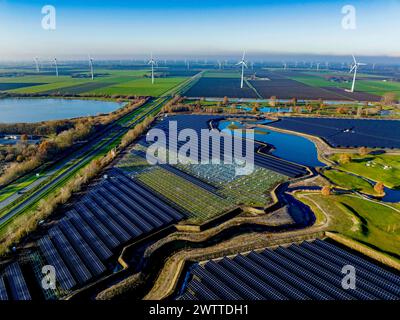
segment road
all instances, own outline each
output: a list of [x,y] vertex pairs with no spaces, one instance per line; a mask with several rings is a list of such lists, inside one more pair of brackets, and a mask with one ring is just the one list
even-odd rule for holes
[[[108,130],[98,138],[94,139],[91,143],[82,150],[79,150],[72,158],[53,169],[41,180],[36,180],[31,188],[32,189],[29,195],[15,206],[9,211],[0,217],[0,228],[3,228],[12,218],[28,209],[39,202],[39,200],[62,185],[77,172],[83,167],[96,157],[104,154],[111,149],[111,145],[119,139],[130,129],[140,122],[146,117],[157,113],[165,103],[175,95],[185,90],[196,80],[200,77],[201,73],[199,73],[167,92],[159,98],[148,102],[134,111],[130,116],[135,116],[123,126],[115,126],[110,130]],[[77,160],[65,170],[64,166],[72,161],[70,160]],[[48,176],[55,176],[52,179]],[[18,200],[18,196],[13,199]],[[62,173],[55,174],[60,171]]]

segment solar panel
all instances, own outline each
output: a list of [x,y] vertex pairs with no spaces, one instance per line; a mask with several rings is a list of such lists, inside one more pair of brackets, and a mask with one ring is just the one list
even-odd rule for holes
[[93,275],[99,275],[106,271],[105,267],[100,260],[75,228],[72,223],[65,219],[60,221],[59,225],[64,234],[68,239],[73,246],[75,250],[80,256],[90,270]]
[[0,275],[0,300],[8,300],[8,297],[6,288],[5,283],[3,278],[4,277]]
[[8,266],[5,270],[5,271],[13,300],[31,300],[31,297],[27,286],[25,281],[20,267],[18,263],[12,263],[12,264]]
[[254,290],[243,281],[241,280],[222,266],[211,260],[205,264],[206,270],[210,272],[216,276],[220,279],[228,286],[232,288],[237,292],[244,298],[250,300],[262,300],[265,298],[260,294]]
[[309,300],[310,298],[305,294],[301,291],[292,286],[288,283],[284,281],[279,277],[265,268],[253,261],[239,254],[233,260],[248,270],[251,275],[255,277],[260,279],[265,283],[267,283],[279,292],[285,296],[292,299],[297,300]]
[[276,274],[281,278],[290,284],[306,294],[311,298],[318,300],[332,300],[332,297],[304,281],[304,280],[294,275],[291,271],[286,269],[272,261],[263,255],[253,252],[246,256],[252,260],[253,260],[272,272]]
[[97,204],[100,207],[111,217],[121,225],[119,226],[123,227],[127,232],[131,239],[138,236],[143,232],[134,224],[119,210],[114,207],[114,204],[110,204],[110,202],[105,199],[98,191],[94,192],[91,192],[91,197]]
[[222,299],[237,300],[242,300],[243,298],[220,280],[209,272],[199,266],[192,271],[194,275],[195,275],[200,278],[201,283],[206,283],[208,287],[209,286],[213,288]]
[[48,236],[46,236],[41,238],[38,242],[41,251],[47,263],[55,268],[56,272],[56,280],[63,290],[69,290],[74,287],[76,283],[72,275],[59,254]]
[[253,288],[262,294],[264,298],[278,300],[288,300],[285,296],[264,282],[260,279],[254,276],[245,269],[235,262],[230,259],[225,257],[220,261],[218,263],[238,277]]
[[156,195],[130,179],[122,175],[119,175],[118,178],[123,183],[125,182],[126,186],[127,186],[132,189],[132,191],[141,196],[137,198],[138,200],[142,199],[146,199],[148,201],[152,203],[157,207],[164,210],[166,212],[177,220],[181,220],[183,217],[182,215],[165,203],[158,197]]
[[129,220],[143,232],[148,232],[155,228],[142,216],[146,216],[146,212],[142,209],[140,207],[136,207],[130,206],[126,204],[127,200],[123,197],[118,195],[118,190],[114,189],[116,188],[108,187],[110,188],[105,190],[103,189],[99,190],[102,195],[113,205],[120,209]]
[[49,230],[49,234],[51,237],[52,242],[53,242],[63,258],[63,259],[80,284],[85,283],[92,278],[90,273],[76,252],[58,227],[54,226]]
[[196,296],[203,300],[220,300],[220,297],[214,292],[207,287],[204,283],[200,283],[197,279],[192,279],[189,283],[187,288],[194,292]]
[[88,199],[85,205],[95,217],[96,217],[103,223],[106,228],[110,230],[113,235],[122,243],[128,241],[131,237],[125,229],[121,227],[119,223],[114,218],[118,217],[112,217],[104,210],[92,199]]
[[[138,197],[137,194],[133,193],[132,192],[129,188],[124,185],[126,184],[119,184],[118,186],[120,191],[132,200],[132,202],[142,206],[143,207],[152,212],[152,214],[155,214],[166,223],[169,223],[173,221],[173,218],[167,214],[165,214],[163,210],[161,210],[148,201],[142,197]],[[114,180],[116,179],[111,179],[110,182],[115,186],[117,185],[115,181]]]
[[132,211],[130,212],[135,212],[139,215],[137,216],[148,225],[150,229],[157,228],[164,224],[158,219],[151,211],[146,208],[135,202],[117,188],[109,183],[103,185],[109,191],[117,198],[124,202]]
[[[332,262],[322,257],[317,255],[309,250],[305,250],[304,248],[292,245],[289,249],[291,253],[292,252],[306,258],[310,261],[314,262],[320,269],[324,268],[329,271],[340,279],[342,278],[342,272],[341,272],[343,265],[339,265]],[[357,287],[357,290],[354,290],[350,293],[356,296],[360,299],[365,299],[365,295],[358,292],[361,288],[367,289],[370,295],[376,296],[377,293],[380,294],[381,288],[383,288],[389,292],[398,296],[400,288],[393,285],[384,281],[375,281],[373,285],[370,284],[366,281],[363,273],[357,275],[360,283]]]
[[82,218],[80,218],[76,212],[70,212],[66,214],[66,215],[74,225],[79,232],[90,246],[95,253],[103,260],[110,258],[113,254],[103,242],[95,233],[84,221]]
[[108,247],[113,249],[118,246],[120,242],[100,220],[90,212],[90,210],[86,207],[84,203],[75,204],[76,210],[79,210],[78,214],[84,220],[80,219],[80,220],[85,221],[101,238]]

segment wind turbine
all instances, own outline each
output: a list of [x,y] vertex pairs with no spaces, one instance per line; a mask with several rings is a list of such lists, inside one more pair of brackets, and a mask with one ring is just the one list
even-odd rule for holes
[[235,65],[240,65],[241,67],[241,88],[243,88],[244,78],[244,70],[245,66],[247,69],[247,65],[245,61],[245,52],[244,50],[243,55],[241,61],[240,61]]
[[354,71],[353,80],[351,90],[345,90],[352,93],[354,92],[356,79],[358,69],[360,66],[367,65],[364,63],[357,62],[357,61],[354,55],[352,55],[354,63],[351,68],[350,71],[350,73]]
[[154,84],[154,65],[156,65],[156,63],[154,59],[153,60],[153,55],[151,52],[151,57],[148,63],[150,66],[151,64],[151,76],[152,84]]
[[55,56],[54,61],[55,65],[56,77],[60,76],[59,75],[58,70],[57,59]]
[[219,59],[217,62],[219,70],[223,69],[222,68],[222,63]]
[[93,59],[89,56],[91,55],[88,55],[89,63],[90,70],[91,74],[91,79],[94,80],[94,76],[93,65]]
[[320,65],[320,63],[317,63],[317,71],[319,71]]
[[38,59],[36,56],[34,59],[36,67],[36,70],[38,74],[40,71]]
[[286,62],[282,62],[282,64],[285,71],[287,68],[287,63]]

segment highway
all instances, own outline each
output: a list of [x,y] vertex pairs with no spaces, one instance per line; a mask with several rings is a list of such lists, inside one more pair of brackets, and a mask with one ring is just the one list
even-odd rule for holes
[[[129,116],[135,116],[123,126],[114,125],[110,128],[106,129],[104,133],[99,137],[90,142],[90,144],[83,149],[79,150],[77,154],[73,156],[73,159],[79,159],[66,169],[58,167],[54,171],[63,171],[58,174],[53,174],[54,178],[49,178],[48,182],[43,181],[43,183],[35,184],[29,195],[15,206],[0,217],[0,229],[8,224],[12,218],[30,208],[40,201],[44,197],[62,185],[81,169],[97,156],[106,154],[111,149],[110,145],[120,138],[129,130],[148,116],[157,114],[163,105],[176,94],[183,92],[196,80],[201,76],[200,72],[169,91],[156,100],[151,100],[132,112]],[[62,164],[67,164],[71,162],[70,159]]]

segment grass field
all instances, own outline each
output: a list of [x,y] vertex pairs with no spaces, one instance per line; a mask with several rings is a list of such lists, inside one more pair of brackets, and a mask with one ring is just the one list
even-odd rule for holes
[[[371,77],[367,75],[358,75],[359,80],[356,83],[356,90],[380,96],[384,95],[385,93],[392,92],[396,94],[399,99],[400,97],[400,82],[387,81],[366,79],[361,79],[367,77]],[[303,73],[297,76],[290,76],[291,79],[301,82],[310,86],[319,87],[328,87],[351,88],[351,82],[345,83],[347,82],[333,82],[326,79],[323,77],[328,75],[335,76],[348,76],[348,74],[334,73],[330,74],[326,73],[315,74],[317,73],[307,74]]]
[[389,206],[376,202],[368,201],[362,198],[352,195],[338,195],[324,196],[319,193],[299,193],[295,196],[308,205],[315,211],[320,211],[319,207],[324,209],[324,214],[328,216],[329,226],[328,230],[338,232],[368,246],[393,257],[400,261],[400,204],[392,204]]
[[374,190],[373,186],[367,181],[359,177],[337,170],[331,169],[333,170],[325,170],[322,175],[326,176],[334,185],[347,189],[357,191],[368,194],[378,196]]
[[[96,74],[102,74],[93,80],[89,78],[74,78],[70,76],[60,75],[59,77],[46,75],[32,75],[9,77],[0,77],[0,86],[14,88],[9,90],[3,90],[6,92],[25,94],[35,94],[39,93],[52,94],[71,94],[122,95],[159,96],[177,85],[187,79],[187,77],[178,77],[156,78],[152,85],[148,69],[138,70],[104,70],[100,69],[95,71]],[[15,88],[20,83],[21,87]],[[32,82],[32,86],[28,85]]]
[[350,162],[346,164],[342,164],[338,161],[340,156],[341,155],[335,154],[330,159],[338,162],[338,168],[339,168],[345,171],[351,172],[377,182],[379,181],[384,183],[388,188],[400,188],[400,156],[383,154],[381,155],[369,155],[363,156],[357,155],[353,155]]

